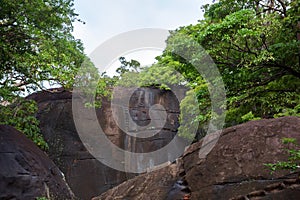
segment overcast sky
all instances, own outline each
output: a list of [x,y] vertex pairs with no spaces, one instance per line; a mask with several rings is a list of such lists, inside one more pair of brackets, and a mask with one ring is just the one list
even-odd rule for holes
[[[118,34],[128,31],[144,28],[161,28],[169,30],[173,30],[181,26],[192,24],[196,24],[199,19],[202,19],[203,14],[201,10],[201,6],[208,3],[212,3],[212,0],[75,0],[75,9],[81,19],[87,24],[77,23],[74,24],[74,31],[73,35],[78,39],[81,39],[84,45],[86,54],[89,55],[96,48],[105,41]],[[149,64],[149,58],[144,58],[145,62],[141,64]],[[154,51],[152,57],[156,56]],[[140,61],[141,57],[136,59]],[[147,55],[150,55],[148,51]]]
[[87,54],[91,53],[96,47],[106,40],[120,33],[141,28],[162,28],[172,30],[184,25],[195,24],[197,20],[201,19],[203,14],[200,9],[201,5],[212,2],[212,0],[75,0],[75,8],[81,19],[86,22],[86,24],[74,23],[74,36],[82,40],[86,49]]

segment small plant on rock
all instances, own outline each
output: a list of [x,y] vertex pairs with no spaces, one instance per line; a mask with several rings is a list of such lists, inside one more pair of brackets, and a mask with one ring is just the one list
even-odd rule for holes
[[283,144],[288,145],[288,149],[287,147],[286,150],[288,153],[289,154],[288,161],[278,161],[277,163],[273,163],[263,164],[266,166],[273,172],[277,170],[289,170],[294,171],[300,168],[300,151],[298,147],[299,147],[295,138],[283,138],[282,140]]

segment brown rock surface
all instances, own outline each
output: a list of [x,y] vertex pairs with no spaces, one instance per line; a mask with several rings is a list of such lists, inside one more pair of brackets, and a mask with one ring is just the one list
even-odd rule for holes
[[153,200],[158,199],[156,200],[163,199],[172,200],[181,199],[184,193],[174,196],[171,198],[168,197],[169,193],[176,182],[180,172],[182,170],[180,164],[173,164],[168,166],[146,174],[143,174],[139,176],[127,181],[108,191],[98,197],[93,198],[92,200]]
[[33,142],[26,138],[26,136],[10,126],[0,125],[0,199],[14,199],[31,200],[37,197],[47,197],[53,199],[73,199],[74,195],[73,194],[64,180],[61,172],[52,161],[48,158],[46,154],[37,147]]
[[[126,199],[140,199],[142,198],[154,200],[165,199],[173,191],[169,189],[176,180],[183,180],[187,185],[189,190],[185,190],[191,194],[190,199],[197,200],[205,199],[203,200],[214,199],[218,200],[237,199],[241,200],[246,199],[289,199],[287,200],[299,199],[300,195],[300,181],[298,178],[298,173],[292,173],[288,171],[282,171],[271,174],[269,170],[263,164],[286,160],[288,156],[281,141],[282,137],[291,137],[296,138],[300,143],[300,118],[294,117],[284,117],[276,119],[268,119],[253,121],[226,129],[222,133],[216,145],[204,160],[199,158],[199,150],[202,144],[202,140],[190,146],[181,159],[183,162],[182,166],[174,164],[170,166],[174,166],[181,169],[181,173],[177,173],[177,176],[172,178],[173,182],[165,182],[168,187],[160,187],[158,179],[150,178],[146,179],[146,177],[163,177],[169,173],[169,167],[136,177],[132,180],[126,182],[121,185],[106,192],[96,199],[112,199],[115,197],[129,197]],[[162,191],[159,196],[154,192],[147,191]],[[177,193],[179,199],[183,197]]]
[[[134,177],[134,174],[125,173],[110,168],[100,162],[96,159],[86,150],[79,137],[73,120],[72,107],[72,93],[62,89],[58,89],[52,93],[46,92],[35,93],[27,98],[35,100],[38,104],[39,109],[37,117],[40,121],[40,127],[45,138],[49,145],[49,155],[57,165],[64,173],[67,181],[77,197],[84,199],[89,199],[117,185],[130,178]],[[101,108],[96,110],[98,121],[106,135],[111,142],[123,149],[134,152],[148,152],[157,150],[169,143],[176,134],[178,126],[179,102],[172,92],[153,88],[141,88],[136,90],[131,97],[128,107],[120,107],[118,115],[132,118],[133,121],[126,125],[126,130],[136,133],[142,132],[147,134],[155,131],[160,130],[158,134],[148,138],[138,138],[132,137],[124,133],[118,126],[113,116],[112,104],[116,105],[120,101],[128,94],[128,90],[123,88],[117,88],[118,95],[115,95],[115,102],[113,103],[107,99],[103,99]],[[149,108],[156,104],[160,104],[166,109],[167,115],[166,125],[158,129],[161,122],[158,120],[154,120],[154,129],[144,128],[150,121]],[[183,88],[180,98],[183,97],[185,91]]]
[[284,179],[294,178],[297,174],[291,174],[287,171],[283,171],[272,174],[264,165],[264,163],[272,163],[287,159],[287,154],[281,141],[283,137],[290,137],[295,138],[300,142],[300,118],[294,117],[285,117],[276,119],[268,119],[253,121],[226,129],[222,133],[217,144],[205,159],[199,159],[198,153],[202,143],[202,141],[192,145],[183,157],[185,173],[185,178],[191,190],[191,199],[229,199],[236,196],[243,195],[262,189],[267,185],[278,182],[280,182]]
[[[51,93],[47,92],[35,93],[29,97],[37,102],[39,108],[37,116],[40,122],[41,131],[49,146],[48,155],[64,173],[67,181],[75,195],[80,199],[88,199],[113,187],[126,180],[126,174],[110,168],[100,162],[91,155],[84,146],[79,137],[73,120],[72,107],[72,93],[64,90],[58,90],[60,91]],[[117,133],[109,136],[112,140],[118,140],[118,131]],[[111,129],[112,133],[116,132],[116,128],[112,125]]]

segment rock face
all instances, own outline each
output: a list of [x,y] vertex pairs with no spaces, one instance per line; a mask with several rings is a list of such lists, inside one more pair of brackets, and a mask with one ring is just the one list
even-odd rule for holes
[[29,200],[34,199],[37,197],[45,197],[53,199],[73,199],[74,195],[73,194],[64,180],[61,172],[52,161],[48,158],[46,154],[39,149],[33,142],[26,138],[26,136],[10,126],[0,125],[0,199],[20,199]]
[[[33,94],[29,98],[38,102],[39,111],[37,116],[40,122],[41,131],[49,146],[49,156],[64,173],[67,181],[75,195],[80,199],[89,199],[97,194],[99,194],[120,183],[126,180],[126,174],[112,169],[106,166],[93,157],[86,149],[82,143],[77,133],[75,125],[73,121],[72,106],[72,93],[62,90],[61,91],[52,93],[45,92]],[[111,127],[112,132],[116,131],[116,127]]]
[[[161,148],[170,142],[176,134],[179,126],[178,118],[180,113],[179,102],[184,96],[185,90],[184,88],[180,91],[178,96],[175,96],[174,92],[162,90],[155,88],[140,88],[133,90],[130,88],[118,88],[114,90],[116,94],[112,103],[113,111],[115,108],[118,114],[124,114],[124,116],[118,116],[124,119],[119,122],[125,121],[123,125],[121,125],[123,131],[120,132],[123,143],[123,148],[131,152],[142,153],[151,152]],[[139,134],[147,136],[154,135],[151,137],[142,138],[130,136],[131,135],[136,135]],[[131,96],[128,100],[128,107],[126,104],[126,96]],[[128,134],[124,134],[124,128]],[[132,93],[132,95],[128,95],[128,93]]]
[[[39,109],[37,117],[40,121],[40,127],[45,138],[50,148],[48,153],[50,157],[64,173],[67,181],[77,197],[81,199],[89,199],[94,196],[96,196],[130,178],[136,175],[115,170],[106,166],[93,157],[86,149],[79,137],[73,120],[72,107],[72,93],[61,89],[52,93],[46,92],[36,93],[27,98],[35,100],[38,104]],[[133,92],[129,100],[129,105],[123,107],[119,104],[125,97],[129,91],[127,90],[118,88],[114,103],[104,98],[102,102],[102,107],[96,110],[98,121],[109,140],[122,149],[134,152],[147,152],[156,150],[169,143],[176,134],[178,126],[179,106],[179,102],[172,92],[159,90],[154,88],[140,88]],[[153,126],[149,127],[150,119],[150,107],[159,104],[166,109],[166,122],[162,127],[159,120],[152,120]],[[160,132],[151,138],[136,138],[126,134],[126,132],[149,134],[153,131]],[[114,114],[117,110],[118,116],[123,116],[123,131],[116,122]],[[181,89],[180,98],[184,96],[185,90]],[[132,120],[127,122],[127,118]]]
[[136,177],[121,184],[98,197],[93,198],[92,200],[98,200],[102,199],[109,200],[134,200],[132,199],[139,200],[137,199],[144,200],[153,200],[157,199],[176,200],[180,200],[184,196],[185,192],[181,192],[181,187],[186,188],[179,181],[176,183],[178,177],[181,171],[181,165],[176,164],[172,164],[164,168],[145,174]]
[[[208,155],[205,159],[199,159],[198,154],[202,141],[195,144],[187,151],[183,157],[185,173],[185,179],[190,186],[192,199],[228,199],[247,194],[258,190],[262,190],[268,185],[280,182],[284,179],[295,178],[296,174],[290,174],[286,171],[277,172],[273,174],[263,165],[266,163],[273,163],[279,161],[287,160],[287,154],[282,143],[282,138],[287,137],[296,138],[300,143],[300,118],[294,117],[285,117],[283,118],[253,121],[240,125],[225,129],[220,137],[216,146]],[[300,195],[300,188],[295,188],[293,192]]]
[[282,118],[253,121],[226,129],[222,132],[217,144],[204,160],[199,158],[199,150],[202,144],[202,140],[190,146],[183,156],[179,160],[183,161],[178,164],[173,164],[179,169],[180,173],[176,173],[176,176],[172,178],[173,182],[164,182],[164,187],[159,187],[159,182],[153,178],[146,179],[146,177],[151,177],[168,175],[169,167],[143,175],[137,177],[131,182],[127,181],[118,187],[111,189],[96,199],[112,199],[108,196],[117,197],[121,196],[124,197],[140,197],[135,195],[140,185],[148,190],[140,189],[141,192],[153,191],[152,189],[162,190],[161,195],[157,195],[153,192],[147,193],[147,199],[164,199],[173,192],[171,188],[175,180],[179,180],[183,181],[189,190],[185,189],[177,194],[177,198],[182,199],[182,192],[188,192],[190,196],[189,199],[197,200],[202,199],[212,199],[221,200],[234,199],[238,200],[249,199],[299,199],[300,193],[300,181],[298,172],[292,173],[288,171],[279,171],[272,174],[264,165],[264,163],[272,163],[279,161],[287,160],[288,156],[281,141],[285,137],[289,137],[296,138],[299,143],[300,139],[300,118],[294,117],[284,117]]

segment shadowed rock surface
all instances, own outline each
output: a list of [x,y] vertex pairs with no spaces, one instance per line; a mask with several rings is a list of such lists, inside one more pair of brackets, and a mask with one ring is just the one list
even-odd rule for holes
[[0,199],[14,199],[31,200],[37,197],[47,197],[53,199],[73,199],[74,195],[73,194],[64,180],[61,172],[52,161],[48,158],[46,154],[37,147],[31,140],[27,139],[25,135],[10,126],[0,125]]
[[[64,90],[59,90],[58,92],[50,93],[46,92],[36,93],[28,97],[37,101],[39,109],[37,116],[40,121],[40,127],[43,135],[49,146],[48,154],[55,163],[64,173],[67,181],[75,195],[80,199],[89,199],[96,194],[101,193],[118,184],[126,180],[126,174],[110,168],[103,164],[92,156],[86,149],[80,139],[73,120],[72,107],[72,93]],[[112,126],[110,130],[115,134],[108,136],[117,141],[118,128]]]
[[[112,169],[101,163],[90,154],[82,143],[77,132],[73,119],[72,108],[72,93],[62,89],[58,89],[52,92],[42,92],[31,95],[27,98],[35,100],[38,104],[39,110],[37,116],[40,121],[40,127],[45,138],[49,145],[49,156],[64,173],[67,181],[77,197],[81,199],[89,199],[135,176],[134,174],[122,172]],[[140,88],[135,90],[130,97],[128,106],[120,106],[120,102],[128,95],[129,89],[120,88],[116,88],[115,102],[112,102],[104,98],[102,101],[102,107],[96,110],[98,121],[109,140],[114,144],[123,149],[133,152],[148,152],[157,150],[169,143],[176,134],[179,125],[178,121],[179,111],[179,102],[174,94],[170,91],[166,91],[154,88]],[[166,112],[166,123],[162,124],[158,117],[152,121],[153,126],[149,127],[150,119],[150,108],[158,104],[165,108]],[[153,132],[159,132],[155,135],[148,138],[138,138],[125,134],[124,131],[136,134],[150,134]],[[120,117],[124,126],[122,131],[114,118]],[[180,98],[184,98],[185,89],[180,89]],[[154,109],[160,109],[160,107],[154,107]],[[156,110],[153,113],[161,113]],[[116,116],[113,115],[116,111]]]
[[[182,157],[182,163],[172,165],[163,169],[133,178],[135,180],[128,181],[119,186],[108,191],[95,199],[104,199],[108,200],[114,197],[134,197],[131,199],[143,199],[137,194],[137,190],[143,192],[159,190],[161,195],[152,192],[145,194],[145,198],[153,200],[158,199],[166,199],[168,195],[172,195],[172,188],[177,179],[185,182],[188,188],[185,192],[190,192],[190,199],[196,200],[207,199],[225,200],[230,199],[242,200],[251,199],[289,199],[287,200],[299,199],[300,193],[300,182],[298,173],[292,173],[288,171],[279,171],[272,174],[264,165],[264,163],[273,163],[279,161],[287,160],[287,154],[284,146],[281,141],[283,137],[289,137],[296,138],[300,143],[300,118],[294,117],[284,117],[282,118],[253,121],[226,129],[222,133],[216,145],[204,160],[199,158],[199,150],[202,144],[202,140],[190,146]],[[171,173],[169,169],[171,167],[180,169],[180,173],[176,173],[176,177],[173,177],[171,182],[166,181],[163,187],[159,187],[159,182],[153,178],[146,179],[145,177],[154,177],[158,176],[163,177]],[[182,192],[177,190],[178,199],[182,198]]]

